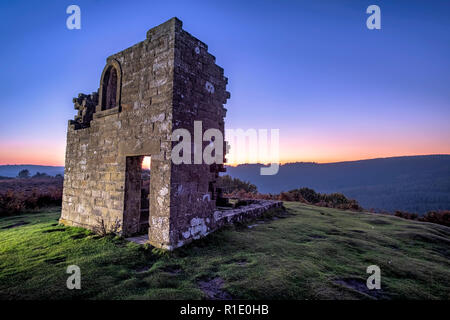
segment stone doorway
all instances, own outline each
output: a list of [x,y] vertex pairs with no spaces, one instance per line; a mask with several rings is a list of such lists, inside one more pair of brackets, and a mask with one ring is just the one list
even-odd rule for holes
[[146,233],[148,232],[150,211],[150,167],[151,157],[142,155],[143,156],[132,156],[126,157],[125,191],[125,204],[123,222],[123,235],[127,236]]

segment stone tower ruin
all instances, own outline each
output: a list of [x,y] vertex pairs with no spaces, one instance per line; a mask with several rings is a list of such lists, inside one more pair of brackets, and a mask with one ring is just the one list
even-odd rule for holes
[[[61,223],[93,229],[101,222],[106,226],[119,226],[117,230],[121,235],[127,236],[148,230],[148,242],[157,248],[174,249],[217,228],[217,215],[216,206],[217,192],[215,184],[219,171],[225,171],[222,164],[174,164],[171,160],[171,150],[176,143],[171,140],[173,129],[186,128],[194,137],[194,121],[201,121],[203,131],[214,128],[224,132],[225,104],[230,95],[226,90],[227,79],[224,75],[223,69],[215,64],[215,57],[208,53],[206,45],[182,29],[182,22],[174,18],[148,31],[145,40],[106,59],[106,65],[101,75],[99,91],[88,95],[81,94],[73,101],[78,114],[68,125]],[[150,179],[148,197],[142,197],[142,161],[145,156],[151,156]]]

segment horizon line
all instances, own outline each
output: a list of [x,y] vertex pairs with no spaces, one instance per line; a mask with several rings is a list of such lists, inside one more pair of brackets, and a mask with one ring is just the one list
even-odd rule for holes
[[[415,155],[407,155],[393,156],[383,157],[369,158],[350,160],[332,161],[328,162],[306,161],[299,160],[289,161],[291,160],[285,161],[280,161],[278,165],[283,165],[299,163],[325,164],[330,164],[352,162],[365,161],[383,159],[397,158],[412,157],[418,157],[441,156],[450,156],[450,154],[419,154]],[[23,163],[19,164],[3,163],[0,166],[36,166],[59,167],[65,167],[64,165],[44,164],[39,164]],[[224,163],[225,166],[235,167],[241,165],[249,164],[258,165],[269,165],[269,163],[253,162],[252,163],[248,162],[243,162],[245,163],[240,163],[236,164],[232,163]]]

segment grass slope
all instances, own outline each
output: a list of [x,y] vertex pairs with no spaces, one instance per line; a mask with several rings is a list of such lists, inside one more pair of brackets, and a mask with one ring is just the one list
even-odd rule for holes
[[[286,202],[287,214],[283,216],[278,212],[264,220],[253,222],[246,226],[230,227],[168,254],[153,253],[151,248],[130,243],[118,237],[98,238],[86,229],[58,226],[59,208],[43,212],[0,219],[0,299],[199,299],[211,297],[250,299],[369,299],[376,298],[397,299],[450,299],[450,228],[432,224],[420,223],[387,216],[350,212]],[[365,288],[367,266],[374,264],[381,268],[381,291],[370,291]],[[81,267],[81,290],[67,290],[66,285],[66,267],[72,263]]]

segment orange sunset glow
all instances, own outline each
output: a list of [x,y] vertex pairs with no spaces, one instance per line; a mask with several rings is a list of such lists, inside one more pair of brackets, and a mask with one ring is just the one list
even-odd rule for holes
[[[252,160],[248,153],[244,157],[244,161],[238,162],[228,158],[227,164],[232,166],[244,163],[253,163],[258,162],[262,163],[277,162],[281,163],[300,162],[310,162],[325,163],[387,157],[440,154],[450,154],[450,145],[438,140],[430,142],[405,139],[358,139],[349,137],[346,144],[335,137],[299,137],[297,138],[286,139],[280,138],[279,159],[272,158]],[[63,140],[56,143],[48,141],[30,142],[4,142],[0,142],[0,164],[28,164],[58,166],[64,166],[65,147]],[[148,167],[150,163],[150,158],[146,157],[142,166]]]

